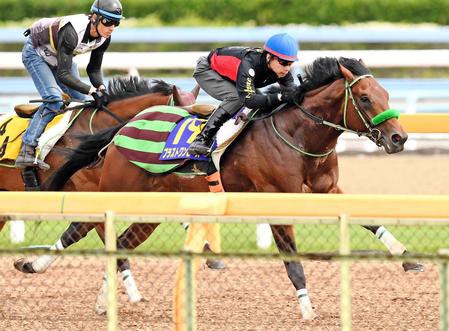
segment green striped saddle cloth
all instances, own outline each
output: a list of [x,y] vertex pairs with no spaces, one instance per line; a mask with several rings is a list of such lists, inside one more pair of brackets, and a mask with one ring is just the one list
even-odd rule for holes
[[205,121],[194,116],[184,109],[165,105],[151,107],[139,113],[122,128],[114,138],[114,143],[121,154],[125,156],[130,162],[144,169],[153,174],[164,174],[170,172],[183,165],[190,160],[209,161],[208,157],[192,155],[187,155],[187,150],[190,144],[201,131]]

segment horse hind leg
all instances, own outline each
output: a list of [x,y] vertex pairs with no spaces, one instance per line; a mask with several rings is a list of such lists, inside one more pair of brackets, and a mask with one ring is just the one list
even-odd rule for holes
[[[72,222],[69,226],[58,241],[50,247],[50,250],[63,250],[85,237],[90,230],[96,225],[92,223],[84,223]],[[58,257],[57,255],[44,254],[33,261],[30,261],[24,258],[21,258],[15,261],[14,264],[15,269],[21,272],[26,273],[44,273],[50,266]]]
[[[298,261],[284,260],[284,264],[289,278],[294,285],[300,306],[300,308],[303,319],[308,320],[315,319],[316,315],[313,309],[306,287],[306,283],[304,271],[302,264]],[[292,225],[281,226],[279,225],[271,225],[271,227],[275,241],[280,253],[287,254],[293,254],[297,252],[294,236],[294,229]]]

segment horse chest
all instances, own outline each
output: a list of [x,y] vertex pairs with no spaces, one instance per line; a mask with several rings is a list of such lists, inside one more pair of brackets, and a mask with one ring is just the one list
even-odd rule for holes
[[329,167],[329,162],[320,162],[316,161],[311,165],[304,167],[304,174],[302,186],[302,193],[326,193],[330,191],[337,183],[337,173],[334,167]]

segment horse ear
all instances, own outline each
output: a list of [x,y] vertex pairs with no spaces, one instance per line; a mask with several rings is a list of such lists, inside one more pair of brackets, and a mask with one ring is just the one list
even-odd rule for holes
[[340,71],[345,79],[349,82],[352,82],[354,80],[354,76],[350,70],[343,66],[344,65],[339,64],[339,67]]
[[359,63],[365,67],[367,67],[363,60],[360,58],[358,61]]
[[173,99],[174,105],[181,105],[181,96],[179,91],[175,84],[172,88]]
[[200,88],[200,87],[197,83],[194,88],[193,88],[191,92],[195,99],[196,100],[199,94]]

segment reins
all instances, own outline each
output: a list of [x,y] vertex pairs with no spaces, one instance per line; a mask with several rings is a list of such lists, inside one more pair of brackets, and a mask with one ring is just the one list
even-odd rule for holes
[[[350,83],[345,79],[345,97],[343,115],[343,127],[342,125],[327,121],[317,115],[310,113],[295,100],[294,103],[299,110],[318,125],[324,125],[332,128],[338,131],[341,131],[353,133],[359,136],[364,136],[374,142],[377,146],[381,146],[380,142],[381,134],[380,130],[379,130],[374,127],[389,119],[394,118],[399,118],[399,111],[392,109],[388,109],[377,115],[373,118],[369,120],[372,125],[367,122],[365,116],[369,118],[366,114],[362,113],[353,97],[352,88],[356,83],[365,78],[374,77],[370,74],[366,74],[358,77]],[[277,129],[274,122],[273,115],[286,106],[286,104],[283,104],[265,116],[258,117],[256,120],[266,118],[271,116],[270,120],[273,130],[280,139],[288,146],[298,152],[305,155],[315,157],[324,157],[329,155],[335,150],[333,149],[323,153],[314,153],[308,152],[296,146],[287,140]],[[350,98],[355,110],[369,132],[358,131],[348,128],[346,119],[347,117],[347,108]],[[253,117],[250,118],[254,121]]]

